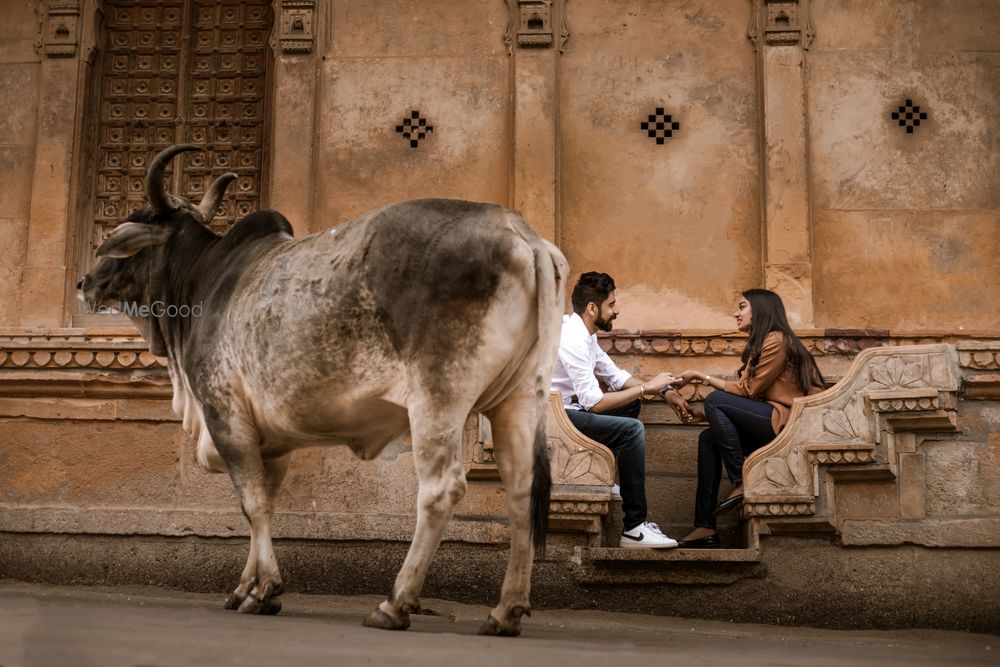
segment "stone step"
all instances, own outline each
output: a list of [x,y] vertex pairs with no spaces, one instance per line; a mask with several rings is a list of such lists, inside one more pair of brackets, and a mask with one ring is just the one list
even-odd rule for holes
[[728,549],[724,548],[706,549],[638,549],[603,547],[581,548],[580,558],[595,563],[665,563],[684,562],[743,563],[760,561],[760,549]]
[[674,584],[731,584],[746,578],[764,578],[767,569],[761,562],[760,549],[639,549],[579,547],[575,559],[579,566],[577,578],[580,583],[597,585]]

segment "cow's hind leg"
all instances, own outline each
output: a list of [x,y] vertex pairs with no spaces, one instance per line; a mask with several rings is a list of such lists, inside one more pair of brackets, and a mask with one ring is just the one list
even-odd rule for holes
[[419,482],[417,517],[415,534],[404,563],[397,576],[391,596],[364,620],[365,626],[404,631],[410,625],[409,614],[419,610],[419,594],[430,564],[457,503],[463,498],[466,490],[466,481],[462,459],[461,440],[463,425],[469,409],[467,405],[462,409],[448,408],[446,412],[411,407],[411,427],[415,466]]
[[[506,491],[511,537],[510,553],[499,604],[491,610],[489,617],[480,630],[480,634],[516,636],[520,633],[521,615],[530,614],[529,594],[533,557],[532,534],[532,495],[545,497],[534,500],[545,505],[537,510],[547,513],[550,480],[544,434],[544,410],[530,385],[517,390],[500,405],[488,414],[492,429],[496,462]],[[535,462],[538,456],[546,457],[543,461]],[[535,529],[544,531],[544,527]]]
[[[226,609],[237,610],[247,613],[277,614],[281,608],[279,596],[283,588],[279,572],[275,563],[274,574],[276,580],[269,598],[258,608],[259,602],[255,601],[242,608],[248,598],[252,599],[251,594],[258,583],[258,555],[260,551],[260,544],[257,537],[258,531],[254,529],[254,522],[244,507],[244,514],[251,525],[250,548],[246,565],[241,575],[239,584],[226,600],[224,605]],[[291,456],[287,456],[263,462],[264,483],[263,487],[266,505],[273,509],[274,502],[288,467]],[[268,512],[268,523],[271,518]]]

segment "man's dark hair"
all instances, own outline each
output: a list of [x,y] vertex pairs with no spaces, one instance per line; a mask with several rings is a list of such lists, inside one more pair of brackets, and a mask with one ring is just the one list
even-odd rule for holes
[[607,273],[593,272],[586,272],[581,275],[573,290],[572,297],[572,304],[574,312],[579,315],[584,312],[588,303],[594,303],[599,309],[615,289],[614,280]]

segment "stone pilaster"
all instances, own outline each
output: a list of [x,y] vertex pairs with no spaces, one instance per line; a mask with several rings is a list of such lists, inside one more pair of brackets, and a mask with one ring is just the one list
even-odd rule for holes
[[36,148],[32,179],[27,249],[23,280],[21,324],[28,327],[58,327],[64,325],[67,272],[67,237],[73,209],[70,203],[73,157],[78,119],[80,115],[80,68],[81,50],[79,46],[80,0],[51,0],[39,5],[40,31],[37,44],[40,55],[38,82],[40,112],[34,142]]
[[511,205],[545,238],[558,244],[557,142],[558,138],[558,58],[560,45],[568,36],[563,19],[563,0],[508,0],[510,20],[505,38],[511,50],[512,64],[512,127],[513,133]]
[[781,294],[794,326],[812,326],[814,320],[808,179],[804,54],[812,37],[808,0],[756,0],[749,33],[757,49],[763,125],[763,159],[764,275],[766,287]]
[[275,28],[271,46],[275,55],[273,74],[274,80],[273,115],[281,120],[279,131],[274,132],[271,143],[272,151],[269,206],[282,212],[290,221],[297,236],[316,231],[312,203],[314,198],[313,143],[316,131],[315,101],[317,97],[317,28],[322,22],[331,20],[329,7],[323,2],[318,9],[314,0],[273,0]]

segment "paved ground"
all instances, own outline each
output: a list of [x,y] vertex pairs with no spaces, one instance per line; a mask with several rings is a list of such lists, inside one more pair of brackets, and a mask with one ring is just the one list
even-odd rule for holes
[[905,665],[915,667],[930,665],[1000,665],[1000,637],[936,631],[852,632],[721,623],[672,618],[585,611],[537,611],[526,622],[520,639],[481,638],[475,634],[488,608],[434,600],[423,601],[440,616],[415,616],[410,630],[402,633],[365,629],[359,622],[380,598],[284,595],[284,611],[277,617],[251,617],[221,610],[222,597],[143,588],[77,588],[44,586],[0,581],[0,667],[137,667],[259,665],[300,667],[358,665],[500,665],[560,667],[628,667],[634,665],[752,666]]

